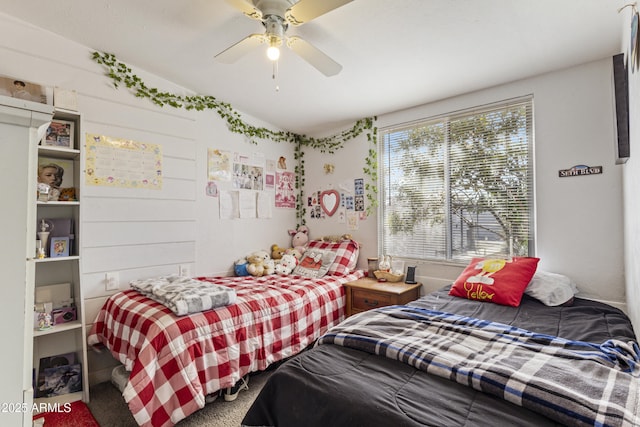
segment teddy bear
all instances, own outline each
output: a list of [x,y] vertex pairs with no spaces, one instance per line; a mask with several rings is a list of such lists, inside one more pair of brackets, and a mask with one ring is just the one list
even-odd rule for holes
[[270,258],[264,262],[264,270],[263,275],[270,275],[275,273],[275,261]]
[[292,247],[297,250],[302,254],[306,249],[306,245],[309,240],[309,228],[303,225],[299,226],[297,230],[292,229],[288,230],[289,235],[292,236]]
[[279,274],[284,274],[286,275],[291,274],[294,269],[298,263],[298,259],[294,255],[290,254],[284,254],[275,266],[275,272]]
[[273,244],[271,247],[271,259],[275,260],[276,261],[282,258],[282,257],[285,253],[286,248],[282,248],[277,245],[278,244]]
[[247,266],[247,272],[251,275],[257,277],[274,273],[275,267],[273,260],[272,261],[268,252],[263,250],[262,250],[251,253],[247,258],[248,265]]

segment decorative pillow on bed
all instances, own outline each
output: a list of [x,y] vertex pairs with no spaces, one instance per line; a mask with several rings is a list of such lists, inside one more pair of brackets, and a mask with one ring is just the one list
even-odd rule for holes
[[544,304],[548,306],[571,305],[573,302],[573,298],[578,292],[577,287],[570,278],[561,274],[554,273],[538,270],[525,290],[525,294],[537,299]]
[[520,302],[525,289],[531,280],[536,270],[540,258],[526,257],[515,257],[511,260],[474,258],[456,280],[448,293],[453,296],[511,306],[518,306]]
[[349,274],[356,268],[359,254],[359,244],[353,240],[349,239],[337,242],[331,242],[319,240],[314,240],[308,243],[307,247],[307,251],[314,249],[330,251],[336,254],[335,260],[328,270],[327,274],[340,276]]
[[293,273],[299,275],[312,278],[321,278],[326,274],[336,257],[336,253],[329,251],[314,249],[307,249],[304,253],[297,266],[294,268]]

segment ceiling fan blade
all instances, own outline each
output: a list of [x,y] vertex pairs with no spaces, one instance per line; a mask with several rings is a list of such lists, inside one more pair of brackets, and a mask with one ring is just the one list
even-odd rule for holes
[[295,36],[287,38],[287,46],[303,59],[326,76],[332,76],[337,74],[341,71],[342,66],[318,49],[303,39]]
[[252,2],[248,0],[226,0],[227,3],[233,7],[239,10],[249,17],[255,19],[259,20],[262,18],[262,14],[260,10],[256,8]]
[[219,62],[230,64],[235,62],[250,51],[266,41],[265,34],[252,34],[214,56]]
[[300,25],[310,21],[322,15],[353,1],[354,0],[300,0],[289,8],[285,13],[285,17],[288,22],[293,25]]

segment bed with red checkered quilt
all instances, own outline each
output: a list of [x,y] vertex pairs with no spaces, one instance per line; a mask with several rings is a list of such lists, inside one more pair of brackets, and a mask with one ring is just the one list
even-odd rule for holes
[[363,271],[355,270],[345,275],[327,275],[317,280],[296,275],[272,275],[260,277],[202,277],[197,279],[233,288],[238,296],[235,304],[184,316],[177,316],[168,308],[134,290],[123,291],[110,297],[100,311],[87,339],[90,345],[104,345],[131,373],[123,395],[136,421],[142,426],[171,426],[204,406],[206,395],[234,385],[242,377],[248,373],[263,370],[273,363],[299,353],[330,328],[344,319],[345,295],[343,284],[363,276]]

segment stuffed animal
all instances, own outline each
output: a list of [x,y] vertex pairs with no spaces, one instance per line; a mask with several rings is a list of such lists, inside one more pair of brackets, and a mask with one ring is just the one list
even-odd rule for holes
[[275,273],[275,262],[274,260],[269,258],[269,259],[264,262],[264,270],[263,275],[270,275]]
[[248,276],[249,274],[247,270],[248,263],[246,258],[241,258],[234,263],[234,274],[237,276]]
[[275,266],[275,272],[279,274],[283,274],[287,275],[291,273],[298,264],[298,259],[294,255],[290,254],[286,254],[282,256],[282,257]]
[[270,259],[269,252],[262,250],[251,253],[247,258],[248,265],[247,266],[247,272],[251,275],[257,277],[262,276],[266,274],[272,274],[273,270],[269,273],[270,265],[268,262]]
[[282,258],[282,257],[285,253],[285,249],[280,247],[276,244],[271,245],[271,259],[276,260],[278,260]]
[[285,255],[293,255],[298,261],[301,259],[302,255],[302,253],[298,250],[294,248],[289,248],[285,250]]
[[59,201],[76,201],[76,197],[75,188],[70,187],[72,188],[61,188],[60,190],[60,194],[58,198]]
[[306,245],[309,240],[309,228],[303,225],[299,226],[297,230],[292,229],[288,230],[289,235],[292,236],[292,247],[297,250],[302,254],[306,249]]

